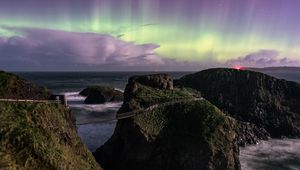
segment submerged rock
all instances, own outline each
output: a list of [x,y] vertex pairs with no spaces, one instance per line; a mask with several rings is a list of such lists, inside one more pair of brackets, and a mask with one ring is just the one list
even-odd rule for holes
[[38,100],[36,99],[43,100],[47,100],[50,96],[50,92],[44,87],[39,87],[24,79],[16,75],[2,71],[0,71],[0,98],[5,99],[33,99]]
[[[133,117],[118,121],[113,135],[102,147],[98,148],[94,154],[95,158],[106,170],[125,169],[135,170],[142,169],[170,170],[183,169],[190,170],[197,169],[240,169],[238,156],[239,152],[238,144],[238,140],[236,132],[237,125],[235,121],[221,112],[221,111],[204,99],[196,101],[192,101],[197,95],[192,91],[185,89],[172,89],[172,80],[166,75],[151,75],[149,76],[138,76],[130,78],[125,90],[124,96],[125,100],[118,114],[151,106],[151,105],[174,101],[174,104],[163,107],[159,107]],[[176,100],[182,100],[176,104]]]
[[[240,121],[254,124],[256,129],[266,130],[265,135],[257,135],[258,140],[267,138],[269,133],[273,137],[280,137],[284,136],[289,137],[300,137],[300,131],[299,127],[300,123],[300,85],[296,83],[276,78],[260,73],[252,71],[220,68],[222,69],[212,69],[206,70],[193,74],[187,75],[176,81],[176,85],[182,87],[189,87],[200,91],[204,97],[226,113]],[[250,132],[250,130],[248,134],[255,134]],[[248,128],[249,130],[253,128]]]
[[80,92],[80,95],[85,96],[87,97],[84,102],[86,104],[102,104],[106,102],[119,102],[123,101],[123,93],[119,91],[114,89],[113,87],[105,86],[91,86],[93,87],[89,87]]

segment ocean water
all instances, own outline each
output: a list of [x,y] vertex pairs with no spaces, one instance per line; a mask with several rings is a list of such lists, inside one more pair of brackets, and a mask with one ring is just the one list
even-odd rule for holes
[[[45,86],[49,89],[54,93],[59,94],[65,94],[68,100],[68,104],[72,110],[76,115],[77,122],[78,124],[87,122],[91,121],[107,119],[114,118],[116,113],[121,106],[122,102],[115,103],[95,104],[84,104],[85,97],[79,95],[80,91],[87,87],[95,85],[108,85],[113,87],[120,91],[124,90],[128,80],[128,78],[134,75],[143,75],[155,73],[156,72],[17,72],[17,74],[41,86]],[[92,124],[78,125],[78,131],[79,135],[87,146],[91,151],[95,151],[99,147],[105,143],[113,133],[116,124],[116,120],[104,123]],[[188,72],[163,72],[170,74],[174,78],[178,78],[184,75],[188,74]]]
[[[94,105],[88,105],[83,103],[85,97],[79,95],[80,91],[89,86],[96,85],[107,85],[112,86],[121,91],[123,91],[127,83],[128,78],[133,75],[138,75],[151,74],[147,72],[69,72],[18,72],[17,74],[39,85],[45,86],[55,93],[60,94],[65,94],[67,97],[69,105],[74,113],[76,113],[77,123],[83,122],[87,122],[90,120],[101,120],[114,117],[117,111],[121,106],[122,102],[114,103],[109,103]],[[242,168],[244,170],[293,170],[300,169],[300,140],[292,139],[278,140],[274,140],[264,141],[256,145],[249,146],[240,148],[240,157]],[[79,125],[78,132],[83,141],[91,151],[95,151],[99,147],[105,143],[113,133],[117,121],[112,121],[104,123]],[[300,73],[269,73],[270,75],[281,78],[300,83]],[[186,72],[170,72],[173,78],[177,78],[190,73]]]

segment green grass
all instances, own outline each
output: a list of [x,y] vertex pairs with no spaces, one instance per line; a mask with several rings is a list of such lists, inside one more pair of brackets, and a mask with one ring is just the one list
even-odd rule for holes
[[63,106],[59,104],[26,103],[9,102],[0,102],[0,147],[0,169],[19,169],[17,168],[26,169],[99,169],[99,168],[92,155],[83,144],[78,136],[77,137],[76,129],[68,117],[68,110]]
[[[180,103],[162,108],[158,108],[134,117],[135,124],[139,126],[142,133],[148,141],[156,140],[157,137],[163,134],[168,135],[172,142],[179,147],[185,148],[187,147],[185,143],[189,143],[193,146],[197,146],[206,145],[212,153],[213,156],[219,152],[227,152],[229,148],[231,148],[232,143],[235,133],[233,130],[235,125],[234,121],[209,102],[204,99],[200,101],[196,101]],[[196,96],[199,97],[199,92],[195,91],[196,90],[181,88],[183,89],[176,88],[173,90],[163,90],[142,85],[137,82],[137,89],[133,97],[129,101],[129,105],[131,109],[138,109],[142,107],[146,107],[154,104],[185,99],[191,99]]]
[[0,98],[8,98],[27,99],[46,99],[50,96],[50,92],[44,87],[38,87],[26,80],[18,76],[13,74],[0,71]]
[[236,147],[233,142],[237,137],[235,132],[236,124],[234,120],[227,116],[212,104],[205,100],[181,103],[180,103],[162,108],[158,108],[143,114],[138,115],[133,118],[134,123],[139,127],[140,131],[148,142],[155,142],[178,155],[182,160],[183,163],[197,159],[206,159],[213,164],[220,160],[220,156],[234,162],[235,158],[233,156],[233,149]]
[[128,102],[130,106],[133,110],[135,109],[139,109],[145,107],[147,107],[154,104],[167,102],[176,100],[191,99],[195,97],[198,92],[194,90],[185,88],[176,88],[172,90],[163,90],[156,88],[154,88],[136,83],[137,87],[137,91],[136,91],[133,99],[132,99]]

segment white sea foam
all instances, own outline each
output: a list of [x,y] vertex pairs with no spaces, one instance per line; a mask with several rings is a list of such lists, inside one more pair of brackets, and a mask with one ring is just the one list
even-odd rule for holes
[[70,104],[70,107],[76,109],[81,109],[83,110],[92,112],[93,111],[100,112],[104,112],[114,109],[112,110],[117,110],[121,107],[122,103],[123,102],[107,102],[109,103],[99,104]]
[[70,102],[75,101],[82,101],[83,102],[84,101],[86,97],[79,95],[80,92],[64,92],[66,93],[62,93],[66,96],[67,100],[68,101]]
[[124,90],[118,88],[114,88],[114,89],[123,93],[124,93]]
[[[69,105],[76,115],[77,123],[84,122],[92,122],[96,120],[104,120],[114,118],[117,111],[121,106],[123,102],[109,102],[102,104],[83,104],[86,97],[79,95],[79,91],[77,92],[68,92],[62,93],[66,96]],[[87,146],[91,151],[95,151],[99,147],[105,143],[113,133],[117,121],[111,121],[107,123],[94,124],[78,125],[78,133],[81,138]],[[123,90],[117,89],[115,89],[121,91]]]
[[264,141],[258,144],[240,148],[240,158],[242,170],[259,170],[257,169],[266,170],[300,170],[300,139],[287,139],[281,140],[277,139],[273,139],[268,141]]

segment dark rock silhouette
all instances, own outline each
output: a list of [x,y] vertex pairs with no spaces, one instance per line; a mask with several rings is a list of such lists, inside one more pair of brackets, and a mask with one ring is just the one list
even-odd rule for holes
[[[245,128],[251,134],[248,139],[253,135],[260,139],[264,139],[268,138],[268,133],[272,137],[278,138],[283,137],[300,137],[300,132],[299,128],[300,122],[300,85],[297,83],[275,78],[261,73],[251,71],[221,68],[219,69],[212,69],[206,70],[193,74],[187,75],[176,81],[176,85],[182,87],[189,87],[200,91],[204,97],[226,113],[236,119],[243,122],[248,122],[252,124],[251,126],[247,126],[241,125],[240,136],[245,135]],[[259,133],[257,129],[261,129]]]
[[80,95],[85,96],[87,96],[86,101],[85,99],[84,103],[89,104],[102,104],[106,102],[118,102],[123,101],[123,93],[119,91],[114,89],[113,87],[105,86],[91,86],[93,87],[89,87],[80,92]]

